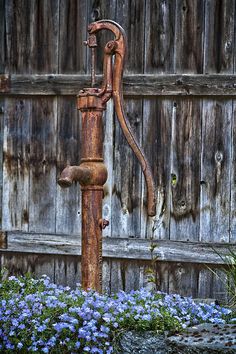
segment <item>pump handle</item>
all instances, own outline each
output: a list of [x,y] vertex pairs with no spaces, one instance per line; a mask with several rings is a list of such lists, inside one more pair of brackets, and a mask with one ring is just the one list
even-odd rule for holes
[[[123,97],[123,87],[122,83],[123,75],[124,62],[127,45],[126,35],[124,30],[120,25],[113,21],[109,20],[102,20],[91,23],[88,27],[88,32],[90,36],[95,34],[101,30],[110,30],[115,36],[114,40],[107,43],[104,50],[104,72],[102,88],[100,91],[105,103],[112,95],[114,101],[115,109],[119,122],[126,139],[136,156],[141,165],[142,170],[144,174],[147,186],[147,211],[149,216],[156,216],[156,209],[155,186],[151,169],[146,157],[142,149],[139,145],[134,135],[130,124],[124,112]],[[112,55],[116,56],[115,57],[112,70]]]

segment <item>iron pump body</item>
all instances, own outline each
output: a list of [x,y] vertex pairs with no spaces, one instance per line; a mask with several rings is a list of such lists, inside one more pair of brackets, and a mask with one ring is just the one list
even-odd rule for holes
[[[145,155],[134,136],[130,125],[125,115],[123,107],[123,99],[122,84],[124,60],[126,48],[126,36],[124,31],[121,26],[114,22],[109,20],[102,20],[90,24],[88,28],[89,37],[86,43],[90,48],[96,48],[96,33],[102,30],[110,30],[114,35],[114,39],[110,41],[106,44],[104,49],[103,70],[103,80],[101,88],[87,88],[80,91],[77,100],[77,106],[81,113],[82,127],[81,147],[82,153],[81,162],[79,166],[67,166],[62,172],[58,182],[62,187],[68,187],[75,181],[80,182],[82,193],[82,286],[85,289],[92,288],[98,291],[102,290],[102,229],[108,225],[108,221],[102,219],[102,210],[103,186],[107,179],[107,169],[103,162],[103,129],[102,118],[103,112],[106,108],[106,102],[113,96],[116,114],[126,139],[139,161],[141,165],[145,178],[147,186],[147,212],[150,217],[156,215],[155,191],[154,182],[151,170]],[[94,83],[94,69],[92,69],[92,87]]]

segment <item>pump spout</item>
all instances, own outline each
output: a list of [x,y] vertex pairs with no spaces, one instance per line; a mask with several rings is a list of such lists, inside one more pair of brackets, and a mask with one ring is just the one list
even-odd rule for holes
[[91,176],[91,171],[88,167],[84,166],[69,166],[68,164],[62,172],[59,179],[58,178],[58,183],[62,188],[66,188],[71,186],[73,182],[78,182],[83,185],[84,184],[85,184],[90,180]]

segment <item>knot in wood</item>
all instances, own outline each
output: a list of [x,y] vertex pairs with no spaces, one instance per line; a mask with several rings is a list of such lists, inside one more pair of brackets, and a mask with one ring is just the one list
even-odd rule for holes
[[217,151],[215,154],[215,159],[217,163],[220,163],[223,159],[223,154],[221,152]]

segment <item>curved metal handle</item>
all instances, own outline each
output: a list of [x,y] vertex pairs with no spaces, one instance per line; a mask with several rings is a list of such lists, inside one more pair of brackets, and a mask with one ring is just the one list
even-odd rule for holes
[[[105,48],[104,65],[104,76],[101,93],[99,94],[104,95],[104,103],[108,100],[112,94],[114,101],[115,108],[118,119],[126,139],[139,161],[141,165],[145,178],[147,186],[147,211],[149,216],[153,216],[156,215],[156,209],[155,186],[151,169],[146,157],[142,149],[139,145],[133,133],[129,122],[125,114],[123,106],[123,89],[122,85],[124,61],[126,50],[126,36],[122,27],[114,21],[106,20],[100,20],[89,25],[88,29],[89,35],[94,35],[99,31],[104,29],[109,30],[115,35],[115,39],[107,43]],[[114,67],[112,72],[111,55],[115,55]]]

